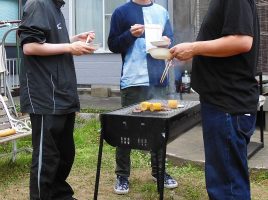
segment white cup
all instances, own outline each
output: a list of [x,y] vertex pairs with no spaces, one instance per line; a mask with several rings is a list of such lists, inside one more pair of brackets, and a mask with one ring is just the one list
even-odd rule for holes
[[146,51],[147,51],[152,48],[156,48],[151,44],[151,42],[156,41],[160,41],[162,37],[162,34],[163,30],[161,25],[157,24],[146,24],[145,27],[145,33],[146,47]]

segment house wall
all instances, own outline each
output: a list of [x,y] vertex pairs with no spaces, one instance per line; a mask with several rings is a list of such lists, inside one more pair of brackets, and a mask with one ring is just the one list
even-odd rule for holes
[[167,8],[167,0],[155,0],[155,3],[159,4],[166,8]]
[[[18,5],[16,1],[2,1],[0,0],[0,20],[3,21],[15,20],[18,19]],[[10,44],[15,42],[15,32],[10,32],[5,40],[5,44]],[[5,35],[8,30],[10,30],[10,26],[8,27],[1,27],[0,30],[0,44],[2,41],[2,39],[4,35]]]

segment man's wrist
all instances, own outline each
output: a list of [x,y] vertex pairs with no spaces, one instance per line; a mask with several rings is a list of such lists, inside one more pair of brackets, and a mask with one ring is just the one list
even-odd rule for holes
[[200,45],[201,47],[200,42],[193,42],[192,45],[193,45],[192,48],[193,56],[200,55]]
[[64,52],[67,53],[71,53],[72,52],[71,49],[71,44],[70,43],[66,43],[64,46]]

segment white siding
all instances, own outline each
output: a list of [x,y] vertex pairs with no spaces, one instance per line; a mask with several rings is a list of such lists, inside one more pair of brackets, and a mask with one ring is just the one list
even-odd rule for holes
[[94,55],[81,56],[79,57],[75,56],[75,62],[77,77],[78,84],[109,85],[119,85],[121,69],[121,56],[117,54],[92,54]]

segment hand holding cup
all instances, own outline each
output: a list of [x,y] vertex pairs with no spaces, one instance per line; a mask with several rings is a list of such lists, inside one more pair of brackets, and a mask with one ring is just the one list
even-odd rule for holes
[[131,26],[130,31],[132,35],[136,37],[140,37],[144,32],[144,25],[140,24],[133,24],[135,25]]

